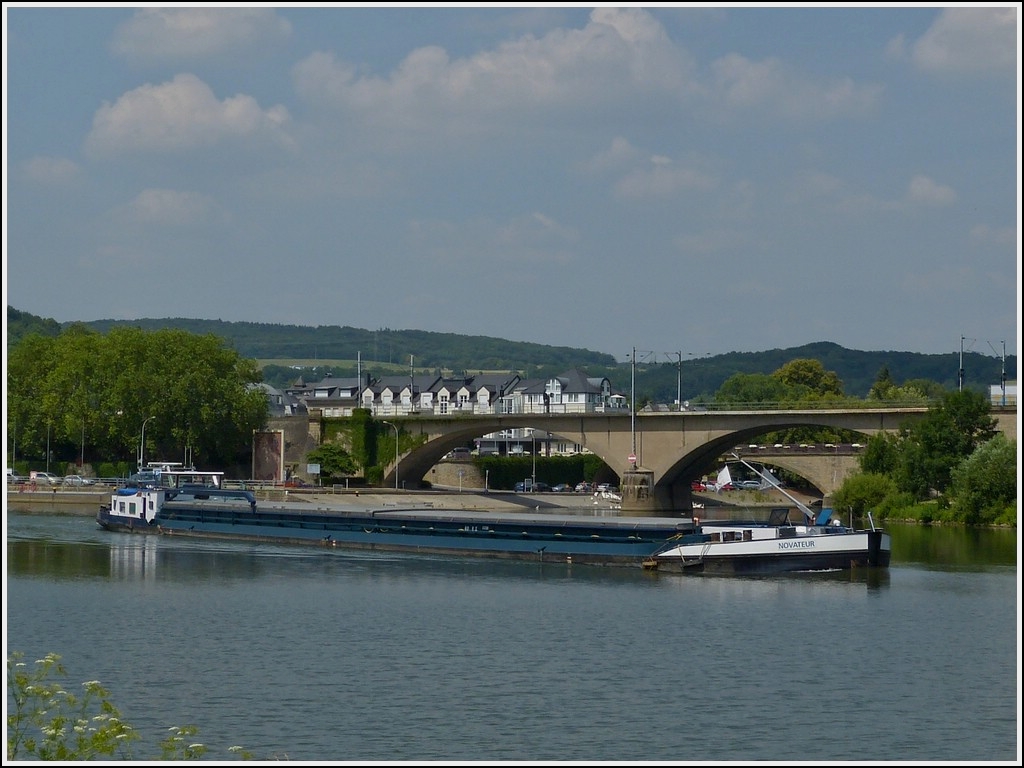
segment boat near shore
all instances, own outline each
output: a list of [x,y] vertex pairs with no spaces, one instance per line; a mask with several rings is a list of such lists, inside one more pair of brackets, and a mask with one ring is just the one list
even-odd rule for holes
[[753,575],[795,572],[834,571],[862,568],[888,568],[891,557],[891,535],[875,525],[869,512],[870,529],[850,529],[832,518],[832,509],[824,508],[817,514],[782,488],[775,478],[741,459],[737,459],[762,478],[762,482],[777,489],[793,502],[804,517],[798,524],[789,521],[789,508],[774,509],[766,522],[732,520],[705,522],[694,519],[695,531],[682,535],[644,562],[644,568],[692,573],[715,573]]
[[116,490],[100,508],[96,520],[103,529],[122,532],[241,540],[465,556],[481,556],[570,563],[637,566],[676,537],[695,530],[691,518],[657,517],[588,516],[535,511],[511,512],[477,509],[374,506],[348,501],[258,501],[250,490],[224,488],[222,473],[170,468],[136,475],[127,486]]
[[105,530],[132,533],[239,540],[429,554],[490,557],[585,564],[624,565],[671,572],[757,574],[889,566],[891,546],[890,535],[880,529],[854,530],[829,519],[831,509],[817,515],[799,501],[790,497],[807,518],[797,525],[788,520],[790,509],[777,509],[767,522],[728,520],[710,522],[690,517],[633,517],[608,508],[607,515],[530,510],[459,509],[425,503],[419,506],[376,505],[358,501],[349,495],[339,499],[259,500],[251,490],[225,487],[223,474],[165,464],[134,475],[126,486],[114,490],[97,514],[96,521]]
[[826,571],[889,566],[891,546],[890,535],[881,529],[852,530],[833,521],[820,524],[801,524],[728,521],[704,524],[697,520],[697,532],[682,536],[644,563],[645,568],[677,572],[757,575],[790,572]]

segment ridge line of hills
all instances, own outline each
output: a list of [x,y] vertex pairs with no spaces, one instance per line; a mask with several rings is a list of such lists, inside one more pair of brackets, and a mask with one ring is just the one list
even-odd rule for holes
[[[372,330],[343,326],[301,326],[265,323],[180,318],[80,321],[61,323],[7,307],[7,349],[32,332],[54,338],[69,327],[79,324],[103,334],[117,327],[136,327],[149,331],[173,329],[218,336],[244,357],[260,360],[269,374],[275,360],[288,361],[303,360],[317,368],[333,369],[336,375],[346,375],[346,360],[354,373],[357,356],[366,370],[374,368],[436,370],[470,373],[485,371],[518,371],[529,377],[556,375],[577,367],[594,376],[607,376],[620,391],[630,387],[630,365],[609,354],[585,349],[462,334],[384,328]],[[680,391],[684,400],[712,395],[729,377],[738,373],[769,374],[794,359],[814,359],[841,378],[847,395],[864,398],[884,367],[897,384],[915,380],[934,381],[949,390],[957,389],[960,363],[958,350],[943,354],[849,350],[831,342],[816,342],[796,347],[755,352],[730,352],[699,357],[664,353],[637,359],[636,385],[638,397],[646,396],[657,402],[673,402]],[[1016,356],[1001,358],[964,351],[964,385],[987,393],[990,386],[999,384],[1004,364],[1007,380],[1016,380]]]

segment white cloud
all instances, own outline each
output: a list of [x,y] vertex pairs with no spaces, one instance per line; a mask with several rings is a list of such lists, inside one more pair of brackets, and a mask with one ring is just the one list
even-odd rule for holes
[[580,233],[573,228],[562,224],[547,214],[534,212],[500,221],[482,218],[461,222],[445,220],[419,220],[411,222],[408,232],[410,247],[425,254],[429,264],[455,266],[462,270],[474,270],[491,274],[497,263],[524,263],[565,264],[574,260],[573,248],[580,239]]
[[716,180],[707,173],[687,165],[676,165],[672,159],[664,156],[655,155],[650,158],[647,166],[631,171],[615,184],[616,195],[622,198],[636,199],[669,197],[681,191],[698,189],[706,190],[716,186]]
[[136,61],[188,60],[222,54],[256,49],[289,37],[292,31],[288,21],[278,16],[271,9],[249,8],[154,8],[140,10],[117,29],[111,45],[115,54]]
[[712,63],[713,90],[719,100],[728,108],[764,110],[785,117],[803,119],[828,119],[842,115],[864,113],[876,104],[882,90],[879,85],[857,85],[847,77],[824,84],[815,83],[796,73],[789,71],[779,59],[769,58],[759,61],[754,61],[738,54],[729,54]]
[[90,152],[101,155],[115,155],[130,152],[165,152],[212,146],[222,142],[242,139],[260,141],[289,142],[284,130],[290,119],[287,110],[280,105],[264,111],[251,96],[239,95],[219,101],[209,87],[193,74],[179,74],[172,81],[158,85],[143,85],[121,96],[114,104],[106,103],[97,111],[86,145]]
[[81,167],[73,161],[63,157],[43,156],[37,156],[29,159],[24,166],[24,174],[27,179],[36,184],[56,187],[67,186],[79,180],[82,175]]
[[444,49],[432,45],[412,51],[387,78],[360,74],[355,67],[326,52],[314,53],[296,66],[293,73],[297,91],[311,104],[360,114],[367,121],[380,125],[431,123],[443,116],[447,126],[472,130],[482,118],[499,118],[514,112],[520,118],[533,109],[539,117],[551,118],[548,110],[605,104],[613,97],[629,97],[654,92],[670,97],[685,90],[690,66],[685,56],[674,46],[657,20],[640,9],[599,8],[592,12],[589,23],[580,30],[557,29],[538,39],[530,34],[467,58],[452,60]]
[[628,140],[622,137],[615,137],[608,148],[597,153],[585,163],[585,170],[592,172],[599,172],[618,169],[627,166],[631,166],[637,162],[641,154],[639,150],[632,146]]
[[674,238],[672,242],[678,249],[682,257],[695,259],[694,263],[722,253],[736,252],[746,249],[751,249],[753,245],[749,236],[738,231],[725,229],[712,229],[699,232],[681,235]]
[[945,206],[953,203],[956,199],[956,195],[952,188],[938,183],[925,175],[917,175],[909,182],[908,195],[910,202],[936,206]]
[[1018,7],[1009,8],[959,7],[944,9],[935,22],[912,47],[913,62],[923,70],[950,73],[973,73],[993,71],[1013,71],[1018,65],[1018,19]]
[[167,227],[190,227],[210,221],[216,217],[216,206],[210,198],[200,194],[167,189],[147,189],[138,194],[123,210],[123,214],[135,224],[149,226],[153,225]]
[[1018,243],[1018,232],[1016,228],[1012,227],[993,227],[984,224],[980,224],[973,227],[970,233],[972,240],[980,244],[992,244],[1007,247],[1016,247]]

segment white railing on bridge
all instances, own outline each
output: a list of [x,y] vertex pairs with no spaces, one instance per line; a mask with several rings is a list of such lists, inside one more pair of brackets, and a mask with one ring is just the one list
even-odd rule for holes
[[[512,405],[506,402],[488,405],[470,401],[461,404],[441,403],[426,407],[399,403],[373,404],[370,409],[372,417],[381,418],[422,415],[431,417],[458,416],[529,415],[539,414],[562,415],[617,413],[629,413],[628,405],[622,406],[573,403],[552,403],[546,406],[540,403],[518,402]],[[638,415],[680,414],[697,415],[702,413],[831,410],[850,411],[864,409],[918,409],[930,406],[934,401],[892,402],[886,401],[850,400],[838,402],[815,401],[804,403],[713,403],[685,405],[681,408],[674,404],[657,404],[638,409]],[[351,417],[356,409],[351,406],[320,406],[309,404],[310,411],[317,411],[325,418]]]
[[[370,409],[372,417],[379,418],[421,415],[433,417],[454,416],[532,415],[537,414],[566,415],[612,413],[628,413],[628,408],[574,404],[551,404],[547,406],[526,403],[511,409],[502,404],[485,406],[475,402],[468,402],[461,405],[439,405],[431,407],[414,406],[399,404],[374,404]],[[327,407],[310,406],[310,411],[318,410],[323,418],[351,417],[356,409],[349,406]]]

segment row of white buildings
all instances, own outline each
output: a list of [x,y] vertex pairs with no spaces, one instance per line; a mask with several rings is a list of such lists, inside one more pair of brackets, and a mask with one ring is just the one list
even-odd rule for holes
[[613,391],[607,377],[590,377],[577,368],[548,379],[524,379],[517,374],[479,374],[452,378],[411,374],[407,376],[344,378],[329,376],[312,385],[300,380],[284,391],[265,385],[272,416],[305,415],[328,417],[351,416],[356,408],[368,409],[375,418],[419,414],[444,415],[461,413],[476,414],[588,413],[628,408],[628,397]]
[[[482,374],[453,377],[419,375],[345,378],[329,376],[314,384],[307,384],[301,380],[283,391],[264,384],[272,416],[347,417],[357,408],[367,409],[374,417],[383,418],[415,414],[447,415],[460,414],[504,414],[593,413],[627,409],[630,403],[625,395],[613,391],[607,377],[590,377],[578,368],[547,379],[525,379],[516,374]],[[526,453],[539,448],[547,454],[571,454],[582,450],[580,446],[561,443],[549,434],[525,428],[506,430],[478,439],[476,447],[481,453]]]

